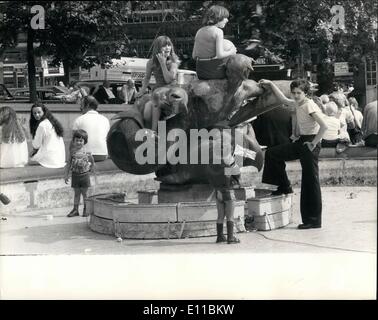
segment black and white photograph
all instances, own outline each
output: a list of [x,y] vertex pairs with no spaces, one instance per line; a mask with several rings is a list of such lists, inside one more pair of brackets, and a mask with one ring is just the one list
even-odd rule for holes
[[[240,311],[232,301],[267,300],[377,300],[377,294],[377,37],[378,3],[372,0],[253,0],[249,1],[0,1],[0,300],[141,300],[135,318],[230,316]],[[188,301],[175,307],[171,300]]]

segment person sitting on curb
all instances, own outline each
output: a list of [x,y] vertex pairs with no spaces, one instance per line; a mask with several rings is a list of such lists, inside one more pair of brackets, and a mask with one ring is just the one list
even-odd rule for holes
[[331,101],[325,104],[325,113],[324,120],[326,123],[328,128],[324,134],[321,144],[322,147],[336,147],[339,142],[340,144],[340,134],[341,124],[340,119],[336,117],[337,115],[338,109],[336,104],[332,101]]
[[378,144],[377,118],[377,100],[376,100],[372,102],[371,102],[365,106],[364,110],[362,126],[363,138],[365,142],[365,146],[376,148],[377,148]]
[[100,104],[113,104],[122,103],[122,101],[116,97],[110,86],[110,82],[106,80],[103,83],[93,95],[97,100]]

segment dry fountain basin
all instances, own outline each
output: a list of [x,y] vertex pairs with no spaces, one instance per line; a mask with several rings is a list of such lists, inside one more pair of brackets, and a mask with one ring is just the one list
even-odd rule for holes
[[[138,203],[129,202],[122,193],[114,193],[94,195],[86,200],[87,209],[90,214],[89,227],[94,231],[99,233],[113,235],[117,237],[128,239],[175,239],[210,236],[216,236],[216,228],[217,210],[214,195],[214,191],[209,185],[191,185],[182,189],[166,190],[161,186],[159,190],[143,191],[138,191]],[[253,194],[253,187],[236,189],[236,196],[237,200],[234,213],[235,225],[235,232],[245,232],[244,220],[246,205],[246,199]]]

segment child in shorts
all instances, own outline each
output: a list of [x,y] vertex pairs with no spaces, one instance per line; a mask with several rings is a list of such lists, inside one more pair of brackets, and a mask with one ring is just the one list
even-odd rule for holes
[[88,141],[88,135],[86,131],[80,129],[74,131],[70,147],[70,156],[66,166],[64,179],[66,184],[68,184],[70,170],[72,173],[71,186],[74,190],[74,207],[67,216],[68,217],[80,216],[78,211],[81,195],[83,196],[84,206],[83,213],[83,217],[89,216],[86,210],[85,201],[87,197],[88,188],[91,186],[90,179],[90,172],[94,174],[96,180],[95,169],[95,165],[93,157],[90,153],[86,152],[84,146]]

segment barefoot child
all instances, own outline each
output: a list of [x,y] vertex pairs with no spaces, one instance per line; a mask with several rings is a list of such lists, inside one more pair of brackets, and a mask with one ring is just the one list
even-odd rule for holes
[[72,171],[72,178],[71,187],[74,188],[74,209],[66,216],[69,217],[79,216],[78,208],[80,201],[80,197],[82,194],[84,203],[83,217],[89,216],[86,211],[85,201],[87,197],[87,192],[90,185],[90,172],[94,173],[96,181],[94,158],[90,153],[85,152],[84,146],[88,140],[88,136],[85,130],[74,130],[70,148],[70,156],[65,169],[65,175],[64,179],[66,184],[68,184],[69,176],[69,172]]

